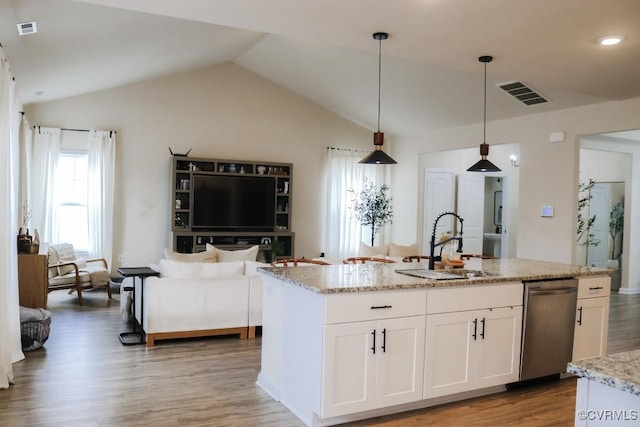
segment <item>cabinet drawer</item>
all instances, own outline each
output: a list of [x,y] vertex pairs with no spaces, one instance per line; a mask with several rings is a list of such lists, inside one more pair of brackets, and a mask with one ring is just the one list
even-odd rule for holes
[[426,290],[417,291],[364,292],[355,293],[330,295],[325,298],[325,324],[330,324],[392,318],[420,315],[426,314]]
[[577,299],[603,297],[610,296],[610,290],[611,278],[608,276],[601,276],[597,277],[587,277],[579,278]]
[[520,282],[512,282],[514,283],[478,285],[435,289],[429,289],[427,297],[427,314],[443,313],[501,307],[512,306],[521,306],[523,303],[523,284]]

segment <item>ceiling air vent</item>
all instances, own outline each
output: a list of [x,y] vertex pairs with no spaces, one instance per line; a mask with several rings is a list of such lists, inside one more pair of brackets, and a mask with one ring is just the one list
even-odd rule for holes
[[37,28],[35,20],[30,22],[26,22],[17,24],[18,31],[19,35],[24,36],[22,35],[32,34],[37,32]]
[[527,105],[532,105],[550,102],[548,100],[538,93],[523,83],[518,81],[510,81],[506,82],[497,84],[497,86],[520,101]]

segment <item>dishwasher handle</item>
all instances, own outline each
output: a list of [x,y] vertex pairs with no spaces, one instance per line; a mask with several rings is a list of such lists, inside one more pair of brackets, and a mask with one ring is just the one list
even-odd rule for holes
[[570,293],[574,292],[577,293],[577,288],[573,287],[567,287],[569,288],[546,289],[539,289],[533,288],[528,291],[529,295],[553,295]]

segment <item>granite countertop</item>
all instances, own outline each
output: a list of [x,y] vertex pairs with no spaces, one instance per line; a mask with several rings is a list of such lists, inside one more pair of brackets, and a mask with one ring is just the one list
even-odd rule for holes
[[633,350],[633,351],[618,353],[603,357],[595,358],[577,362],[572,362],[568,364],[567,372],[571,373],[577,376],[589,379],[616,389],[636,395],[640,395],[640,350]]
[[612,270],[559,263],[522,259],[471,259],[466,261],[463,269],[451,271],[481,271],[491,276],[455,279],[451,280],[437,280],[414,277],[396,273],[396,269],[428,269],[428,263],[380,263],[376,264],[311,266],[289,267],[268,267],[259,269],[261,273],[307,289],[311,291],[324,294],[346,292],[381,291],[390,290],[461,286],[531,280],[539,280],[604,275],[610,275]]

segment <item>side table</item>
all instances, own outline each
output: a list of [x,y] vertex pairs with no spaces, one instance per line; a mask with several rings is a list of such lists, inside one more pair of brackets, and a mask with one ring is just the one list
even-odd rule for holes
[[[134,267],[128,268],[122,267],[117,269],[118,273],[125,277],[132,277],[133,285],[131,288],[127,287],[122,289],[132,291],[132,307],[134,324],[133,331],[119,332],[119,339],[123,345],[128,345],[145,344],[145,334],[143,325],[144,321],[144,303],[143,299],[144,289],[144,278],[152,276],[159,276],[159,272],[148,267]],[[141,307],[140,318],[140,331],[137,331],[137,320],[135,314],[136,295],[135,286],[136,277],[140,278],[141,282],[140,289],[140,303]]]

